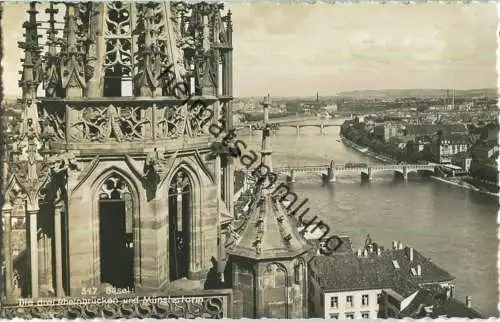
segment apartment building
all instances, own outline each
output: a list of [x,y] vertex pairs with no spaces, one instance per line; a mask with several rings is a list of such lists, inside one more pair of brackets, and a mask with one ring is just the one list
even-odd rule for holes
[[[452,290],[454,277],[434,264],[411,247],[403,247],[402,243],[394,242],[392,249],[386,250],[375,243],[366,244],[364,249],[356,252],[335,253],[329,256],[316,256],[309,262],[309,308],[315,317],[338,319],[348,319],[365,318],[374,319],[382,315],[380,311],[381,298],[384,291],[389,291],[395,289],[398,293],[405,287],[410,288],[414,285],[421,287],[437,286],[447,290]],[[405,297],[412,294],[404,293]]]
[[395,319],[410,318],[416,319],[425,318],[450,318],[455,317],[462,318],[481,319],[480,313],[473,309],[470,296],[466,296],[465,303],[459,301],[453,298],[451,292],[447,290],[433,289],[425,289],[421,288],[416,285],[412,285],[401,290],[395,288],[382,291],[380,307],[380,317],[385,318],[397,318]]
[[448,135],[435,135],[432,141],[431,150],[434,156],[435,161],[439,163],[451,163],[453,156],[463,152],[467,152],[469,150],[473,143],[471,139],[468,135],[460,134],[452,134]]

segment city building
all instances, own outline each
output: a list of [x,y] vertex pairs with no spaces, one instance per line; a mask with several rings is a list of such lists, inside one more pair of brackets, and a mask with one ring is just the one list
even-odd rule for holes
[[472,145],[472,140],[468,135],[460,134],[447,134],[449,135],[436,134],[432,139],[431,147],[431,151],[433,155],[435,162],[442,163],[451,163],[453,156],[459,153],[466,152],[469,150]]
[[327,112],[328,113],[333,114],[331,113],[336,113],[338,109],[338,108],[337,104],[333,103],[322,107],[322,110]]
[[482,317],[477,311],[472,308],[471,298],[467,295],[465,304],[453,298],[449,291],[437,289],[425,289],[414,285],[400,290],[396,288],[383,290],[381,297],[381,317],[398,319],[409,318],[417,319],[426,318],[460,318],[481,319]]
[[[419,288],[440,287],[452,293],[454,277],[434,264],[411,247],[403,247],[402,243],[394,242],[392,249],[386,250],[371,241],[366,244],[364,250],[359,250],[355,253],[349,252],[338,253],[336,252],[329,256],[316,256],[309,262],[309,297],[311,311],[316,317],[341,319],[362,318],[378,318],[380,309],[380,298],[384,290],[396,290],[401,293],[404,288],[411,290],[414,285]],[[404,292],[405,296],[412,293]]]
[[403,136],[405,132],[404,133],[405,126],[400,122],[384,122],[384,123],[380,125],[376,125],[374,128],[374,135],[383,140],[385,141],[383,142],[388,142],[391,138]]
[[484,140],[478,139],[472,146],[470,150],[470,154],[474,159],[484,161],[482,162],[487,162],[494,157],[498,156],[499,149],[498,142],[493,140]]
[[468,130],[466,125],[461,123],[454,124],[425,124],[407,125],[405,129],[405,135],[416,137],[425,136],[433,136],[440,131],[444,134],[450,135],[453,134],[468,134]]

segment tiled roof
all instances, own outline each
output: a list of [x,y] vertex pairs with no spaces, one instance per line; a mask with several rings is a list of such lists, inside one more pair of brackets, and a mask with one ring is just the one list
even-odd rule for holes
[[[413,262],[409,258],[409,253],[410,247],[399,250],[388,250],[382,251],[379,256],[375,251],[364,256],[358,256],[354,254],[343,254],[328,256],[318,256],[312,259],[310,263],[310,267],[319,278],[319,282],[323,290],[328,291],[338,291],[364,289],[378,289],[396,287],[402,287],[401,283],[420,284],[443,282],[452,280],[455,278],[434,264],[418,252],[413,249]],[[418,264],[421,268],[421,276],[415,276],[411,269],[415,272]]]
[[423,317],[436,318],[443,316],[449,317],[476,318],[483,318],[480,314],[472,308],[468,308],[465,304],[453,298],[446,298],[446,295],[437,292],[432,290],[420,289],[418,294],[406,308],[400,313],[400,317],[423,318]]
[[250,210],[244,223],[237,233],[239,235],[236,241],[228,248],[227,252],[233,255],[250,258],[258,260],[262,259],[279,258],[292,258],[309,251],[311,247],[298,231],[295,225],[290,223],[288,216],[280,202],[276,198],[269,194],[263,194],[262,191],[257,191],[256,200]]
[[451,141],[452,144],[467,144],[469,145],[473,143],[473,142],[472,138],[468,135],[464,134],[446,134],[441,137],[441,140],[446,140]]
[[340,242],[336,239],[332,239],[331,242],[332,244],[327,247],[325,245],[326,240],[330,237],[324,237],[320,239],[309,239],[307,240],[310,245],[313,246],[313,249],[318,250],[321,248],[325,249],[324,254],[328,255],[343,254],[352,254],[353,249],[352,248],[352,244],[350,238],[346,236],[338,236]]
[[460,133],[468,133],[467,126],[461,123],[455,124],[425,124],[409,125],[405,128],[408,135],[432,135],[436,133],[440,130],[445,134]]

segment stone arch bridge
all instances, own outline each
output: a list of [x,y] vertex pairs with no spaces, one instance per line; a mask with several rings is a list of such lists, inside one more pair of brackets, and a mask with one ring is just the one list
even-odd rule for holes
[[[296,135],[300,137],[301,130],[302,128],[311,127],[315,127],[320,129],[320,134],[323,135],[325,134],[324,129],[330,127],[336,127],[340,128],[344,120],[334,119],[327,120],[323,119],[314,118],[312,119],[290,120],[271,120],[271,126],[273,134],[281,128],[287,127],[296,129]],[[262,122],[251,122],[253,123],[241,124],[236,126],[237,129],[248,128],[251,136],[255,130],[262,130],[263,126]]]
[[435,169],[435,165],[421,164],[362,164],[352,166],[348,164],[337,165],[332,161],[330,165],[318,166],[311,166],[289,167],[277,168],[273,169],[274,173],[279,174],[287,175],[289,182],[295,182],[298,176],[309,174],[321,174],[324,180],[330,182],[335,182],[338,176],[344,174],[360,173],[362,178],[366,180],[372,180],[374,174],[378,173],[382,173],[390,171],[406,180],[409,173],[416,173],[421,172],[434,173]]
[[287,182],[296,182],[297,178],[313,174],[321,174],[323,181],[330,182],[335,182],[338,176],[346,174],[360,173],[362,180],[367,180],[371,181],[374,174],[381,173],[393,172],[396,176],[401,177],[405,180],[407,179],[409,173],[422,173],[433,174],[435,171],[436,165],[428,164],[357,164],[336,164],[332,161],[330,165],[314,166],[283,167],[277,168],[273,168],[273,172],[277,175],[287,175]]

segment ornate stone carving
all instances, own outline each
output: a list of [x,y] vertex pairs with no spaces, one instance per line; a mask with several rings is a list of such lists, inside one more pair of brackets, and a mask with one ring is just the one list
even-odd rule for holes
[[126,74],[131,75],[132,69],[132,37],[131,14],[130,9],[133,4],[131,3],[124,3],[117,1],[105,3],[107,9],[106,11],[105,22],[107,26],[104,36],[106,40],[106,50],[104,66],[106,70],[111,70],[115,68],[115,66],[119,66],[121,70],[119,71],[122,75]]
[[181,170],[176,173],[173,178],[171,183],[170,188],[174,190],[178,193],[182,192],[184,188],[189,187],[189,185],[190,185],[188,176]]
[[163,165],[166,160],[164,158],[162,153],[161,153],[155,148],[154,152],[150,153],[147,157],[145,161],[143,172],[144,174],[143,178],[145,187],[148,195],[148,200],[153,199],[156,195],[156,191],[157,187],[161,180],[160,173],[163,173],[164,171]]
[[80,50],[82,38],[80,34],[78,26],[80,17],[77,13],[78,7],[76,3],[66,3],[66,19],[67,29],[65,44],[61,53],[60,67],[61,77],[61,84],[64,89],[73,88],[86,88],[84,64],[83,59],[84,54]]
[[47,97],[57,97],[57,91],[60,87],[60,81],[61,81],[58,67],[60,63],[59,59],[56,53],[56,45],[61,45],[62,43],[56,39],[57,32],[55,28],[55,22],[56,24],[55,15],[59,10],[54,8],[54,3],[50,3],[48,8],[44,11],[50,15],[48,20],[49,26],[47,33],[47,40],[48,50],[45,57],[45,70],[44,75],[43,86],[46,92]]
[[28,198],[28,194],[25,188],[21,185],[19,181],[15,180],[15,181],[11,183],[11,185],[10,190],[8,187],[7,193],[5,196],[8,202],[14,203],[19,200],[27,200]]
[[65,135],[66,128],[65,113],[65,109],[56,109],[43,105],[41,109],[42,115],[41,119],[42,121],[42,135],[44,138],[44,140],[49,142],[53,140],[65,140],[66,134]]
[[141,139],[144,139],[143,129],[147,129],[144,132],[147,133],[151,133],[151,123],[150,119],[142,115],[143,108],[139,107],[121,107],[118,111],[119,116],[118,117],[122,129],[124,130],[122,132],[124,140],[129,141]]
[[32,183],[40,179],[39,178],[38,173],[39,161],[43,160],[43,158],[38,152],[41,146],[40,142],[36,138],[32,138],[28,139],[27,137],[21,141],[16,144],[18,149],[20,149],[20,154],[16,161],[11,165],[11,169],[20,179]]
[[177,138],[181,136],[185,133],[186,115],[187,109],[185,105],[180,106],[165,106],[162,108],[158,108],[157,111],[159,115],[157,123],[157,129],[156,134],[157,138]]
[[212,106],[207,107],[201,104],[191,104],[188,109],[187,124],[185,134],[192,136],[202,136],[206,134],[210,123],[212,122],[213,110]]
[[216,70],[214,69],[214,65],[212,57],[210,56],[197,59],[196,62],[196,75],[198,83],[203,95],[208,95],[212,96],[215,95],[216,81]]
[[100,188],[99,193],[99,199],[121,199],[126,194],[130,194],[130,188],[126,182],[119,176],[114,174],[107,178]]
[[68,177],[68,170],[80,170],[74,157],[73,153],[67,152],[61,154],[48,157],[44,168],[47,172],[48,179],[43,184],[39,191],[39,198],[49,202],[56,203],[67,198],[67,190],[66,186]]
[[142,107],[117,107],[111,104],[107,106],[87,107],[78,110],[78,116],[76,121],[69,126],[77,129],[76,133],[71,134],[73,139],[94,142],[105,142],[111,140],[116,140],[117,142],[139,140],[143,139],[143,127],[147,127],[146,133],[150,133],[150,129],[151,123],[150,119],[142,115]]
[[139,70],[135,77],[135,85],[139,95],[144,96],[148,95],[152,96],[159,85],[159,76],[162,71],[162,53],[159,49],[158,45],[158,41],[162,18],[158,19],[159,11],[161,11],[161,4],[149,2],[144,4],[140,3],[136,4],[138,11],[138,16],[139,24],[136,31],[139,35],[138,43],[140,44],[138,50],[138,64]]

